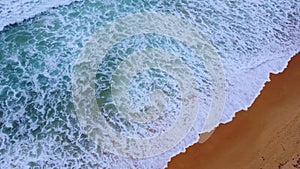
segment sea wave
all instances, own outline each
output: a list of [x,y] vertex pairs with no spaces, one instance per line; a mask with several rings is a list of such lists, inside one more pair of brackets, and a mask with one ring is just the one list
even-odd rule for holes
[[[220,57],[224,69],[226,80],[226,100],[223,114],[219,123],[225,123],[231,121],[236,112],[249,107],[262,89],[265,82],[269,80],[269,74],[283,71],[291,57],[299,50],[300,38],[300,6],[298,1],[289,1],[279,2],[275,0],[248,2],[198,0],[184,1],[171,1],[165,0],[136,2],[132,1],[107,0],[101,1],[85,1],[78,3],[70,3],[73,1],[28,1],[1,1],[6,7],[1,14],[1,28],[10,23],[21,22],[0,32],[0,153],[0,168],[73,168],[164,168],[171,157],[183,151],[198,140],[198,133],[206,132],[201,128],[211,107],[211,80],[205,66],[185,44],[172,38],[150,33],[135,35],[116,44],[109,50],[103,62],[99,67],[97,86],[97,101],[103,104],[102,109],[103,116],[119,131],[124,131],[125,126],[131,126],[124,135],[133,137],[156,136],[152,129],[147,131],[147,127],[152,127],[159,132],[165,132],[163,124],[168,127],[176,118],[177,112],[169,113],[165,123],[152,123],[142,126],[127,121],[123,122],[121,117],[114,114],[111,107],[109,93],[110,81],[114,70],[124,57],[131,54],[135,51],[144,50],[150,47],[158,48],[181,58],[191,68],[198,80],[200,96],[204,103],[193,127],[184,139],[171,149],[155,157],[138,159],[134,159],[113,154],[101,149],[81,127],[75,110],[74,99],[72,95],[72,80],[76,60],[92,35],[118,19],[134,14],[149,12],[168,14],[185,20],[199,29],[206,38],[216,49]],[[159,81],[164,72],[151,71],[136,75],[132,82],[136,82],[130,89],[131,93],[139,95],[132,98],[137,107],[143,107],[147,100],[138,99],[143,96],[144,87],[141,93],[137,92],[142,85],[151,88],[152,79]],[[156,85],[162,88],[166,86],[167,91],[177,96],[179,89],[174,78],[167,76],[164,82]],[[29,21],[20,21],[47,10],[47,13],[43,13]],[[170,106],[170,110],[176,110],[176,104],[178,100],[174,100],[175,106]],[[205,60],[214,64],[214,60],[209,57]],[[10,3],[12,10],[15,14],[9,12]],[[64,3],[69,4],[53,8]],[[156,75],[160,78],[149,78]],[[46,4],[41,7],[37,4]]]
[[18,23],[30,18],[31,18],[43,12],[45,12],[49,9],[64,5],[66,5],[79,0],[50,0],[52,1],[46,0],[23,0],[19,1],[15,0],[4,0],[0,1],[0,31],[2,31],[3,30],[5,26],[12,24]]

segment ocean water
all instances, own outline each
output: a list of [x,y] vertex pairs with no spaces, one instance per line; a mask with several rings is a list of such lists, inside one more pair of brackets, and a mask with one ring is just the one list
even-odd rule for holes
[[[237,111],[247,109],[259,94],[265,82],[269,80],[269,74],[283,71],[291,57],[300,51],[300,0],[280,1],[271,0],[265,1],[199,1],[195,0],[167,1],[137,1],[127,0],[121,1],[109,0],[99,1],[95,0],[79,1],[64,0],[56,1],[33,0],[11,1],[0,1],[0,133],[0,168],[165,168],[170,159],[198,140],[198,134],[208,131],[219,124],[231,121]],[[150,69],[134,75],[128,90],[131,101],[138,110],[147,112],[146,110],[151,98],[159,98],[158,103],[168,103],[164,110],[164,119],[142,124],[125,119],[118,114],[119,107],[111,105],[114,93],[118,93],[118,84],[110,83],[121,81],[125,72],[134,71],[121,64],[125,60],[132,64],[129,55],[133,55],[137,52],[155,48],[179,57],[181,61],[165,59],[164,63],[184,64],[188,66],[195,78],[192,86],[196,85],[200,92],[198,95],[200,108],[194,121],[189,121],[192,126],[177,144],[154,156],[145,158],[134,158],[110,152],[95,143],[94,137],[85,130],[77,110],[79,104],[76,95],[74,98],[74,79],[81,79],[75,76],[83,56],[93,41],[92,37],[112,23],[125,17],[143,13],[158,13],[171,15],[182,19],[200,30],[205,40],[213,46],[222,66],[218,67],[214,57],[200,60],[184,40],[179,41],[172,37],[159,34],[161,32],[147,33],[140,33],[121,40],[110,48],[96,72],[95,87],[96,99],[102,114],[115,130],[127,136],[136,138],[155,137],[165,132],[180,113],[178,106],[182,102],[176,98],[180,97],[181,84],[175,74],[168,72],[167,65],[165,70]],[[210,126],[203,127],[211,111],[215,109],[222,115]],[[206,61],[213,68],[221,68],[216,72],[224,73],[224,78],[217,79],[208,72]],[[217,80],[225,80],[224,95],[215,91],[212,87]],[[133,60],[139,60],[142,53],[138,53]],[[176,29],[184,31],[186,26],[182,25]],[[161,98],[156,96],[163,93],[168,96]],[[226,98],[218,100],[218,96]],[[174,27],[169,27],[171,33]],[[136,20],[132,23],[140,24]],[[209,44],[203,48],[210,48]]]

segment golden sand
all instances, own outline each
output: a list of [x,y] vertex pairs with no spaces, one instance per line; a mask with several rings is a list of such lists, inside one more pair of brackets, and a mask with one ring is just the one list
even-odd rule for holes
[[271,74],[271,81],[266,84],[260,95],[255,101],[248,111],[242,111],[238,112],[232,122],[220,125],[206,142],[202,143],[198,143],[188,148],[186,153],[182,153],[173,158],[169,164],[169,169],[279,169],[300,169],[300,78],[300,52],[290,61],[288,66],[283,73],[275,75]]

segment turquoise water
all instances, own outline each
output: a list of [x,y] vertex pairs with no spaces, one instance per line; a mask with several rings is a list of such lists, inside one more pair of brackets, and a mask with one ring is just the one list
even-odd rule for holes
[[[160,156],[144,159],[132,159],[111,154],[101,149],[81,128],[75,112],[72,95],[72,77],[75,61],[90,37],[109,22],[128,15],[141,12],[161,12],[171,14],[186,20],[199,28],[220,54],[226,74],[227,84],[227,100],[221,122],[229,122],[236,111],[247,108],[259,93],[270,72],[276,73],[282,71],[290,58],[299,50],[300,5],[298,1],[288,1],[284,2],[268,1],[243,2],[221,1],[157,1],[90,1],[77,2],[45,10],[41,13],[37,13],[34,17],[30,15],[24,17],[24,21],[8,25],[0,32],[0,168],[135,168],[161,168],[165,167],[169,158],[182,151],[197,140],[199,132],[195,129],[180,143],[174,148]],[[193,60],[194,56],[185,45],[171,38],[153,34],[136,35],[116,45],[107,55],[107,60],[99,68],[97,85],[98,101],[103,110],[104,116],[120,122],[112,125],[118,130],[122,130],[122,124],[129,128],[129,135],[136,135],[139,128],[141,135],[154,136],[144,128],[151,127],[160,132],[165,131],[162,127],[167,126],[177,115],[176,109],[170,109],[171,113],[166,115],[167,122],[155,128],[153,123],[137,127],[115,115],[116,109],[105,103],[110,102],[109,84],[112,72],[123,58],[137,50],[153,47],[160,48],[181,57],[183,61],[189,65],[196,77],[202,91],[201,98],[205,99],[203,108],[196,125],[202,124],[210,105],[210,80],[201,61]],[[131,88],[130,93],[138,93],[136,89],[141,89],[146,94],[154,88],[162,89],[166,86],[165,92],[174,98],[178,93],[175,80],[166,73],[154,70],[135,76],[136,85]],[[131,99],[142,106],[144,102],[139,103],[140,98],[146,98],[142,95]],[[143,77],[151,81],[146,80],[138,83]]]

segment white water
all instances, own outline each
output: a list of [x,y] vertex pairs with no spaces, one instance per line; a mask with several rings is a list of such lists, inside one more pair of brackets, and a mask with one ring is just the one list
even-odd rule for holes
[[48,10],[48,9],[64,5],[67,5],[73,2],[79,0],[1,0],[0,3],[0,32],[7,25],[16,23],[21,22],[26,19],[31,18],[39,14]]
[[[0,33],[0,77],[1,81],[0,96],[1,127],[0,138],[1,143],[0,149],[3,153],[0,157],[1,167],[29,168],[29,166],[62,167],[68,167],[147,168],[162,168],[166,166],[169,159],[197,141],[199,132],[199,126],[203,121],[199,120],[187,137],[171,150],[157,157],[135,160],[99,151],[96,145],[87,137],[83,133],[74,122],[76,118],[75,114],[69,107],[71,88],[70,79],[72,75],[72,66],[81,50],[89,38],[108,22],[120,17],[133,13],[145,11],[156,11],[170,13],[187,20],[198,27],[217,49],[221,55],[227,81],[227,98],[223,115],[220,123],[225,123],[231,121],[237,111],[248,108],[259,94],[265,82],[269,80],[269,74],[283,71],[291,57],[300,50],[300,6],[298,1],[279,2],[275,1],[249,1],[245,3],[217,1],[212,2],[184,1],[175,2],[161,1],[154,3],[142,3],[110,1],[75,3],[53,9],[49,9],[64,4],[68,4],[72,1],[28,1],[0,1],[0,31],[4,26],[37,16],[31,20],[23,22]],[[144,36],[131,38],[139,44],[146,40]],[[133,45],[126,41],[124,46]],[[34,84],[27,87],[27,83]],[[198,119],[205,119],[205,117],[198,117]],[[120,47],[121,51],[127,49]],[[48,12],[37,15],[44,11]],[[43,83],[44,79],[48,83]],[[13,128],[17,131],[9,130]]]

